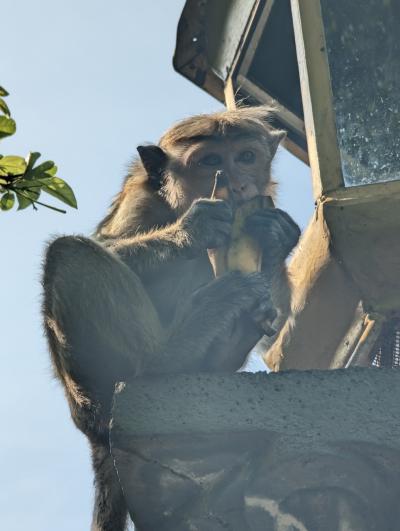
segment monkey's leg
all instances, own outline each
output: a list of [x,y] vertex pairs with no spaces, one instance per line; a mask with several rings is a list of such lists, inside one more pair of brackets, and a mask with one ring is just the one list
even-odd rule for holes
[[127,511],[108,447],[108,425],[115,382],[132,377],[142,370],[143,359],[157,349],[161,340],[162,330],[156,313],[138,277],[125,265],[93,241],[78,237],[63,237],[53,242],[47,252],[44,277],[44,302],[45,326],[56,370],[65,388],[75,423],[90,439],[92,446],[96,491],[92,530],[97,531],[122,531],[125,527]]
[[124,380],[140,372],[144,357],[157,350],[163,334],[162,328],[155,310],[140,280],[135,273],[114,256],[92,240],[81,237],[62,237],[54,241],[49,247],[46,258],[44,278],[44,303],[45,325],[49,333],[51,342],[62,348],[55,353],[56,368],[72,376],[77,375],[80,383],[88,392],[96,395],[117,381]]

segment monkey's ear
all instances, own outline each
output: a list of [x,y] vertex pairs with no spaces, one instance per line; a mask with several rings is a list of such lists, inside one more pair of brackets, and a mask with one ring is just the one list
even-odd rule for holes
[[157,145],[149,145],[145,146],[138,146],[137,149],[142,163],[148,176],[150,185],[156,190],[160,189],[164,176],[164,172],[166,168],[168,160],[167,154]]
[[275,154],[280,143],[286,136],[286,132],[282,130],[271,130],[270,135],[270,146],[271,156],[272,158]]

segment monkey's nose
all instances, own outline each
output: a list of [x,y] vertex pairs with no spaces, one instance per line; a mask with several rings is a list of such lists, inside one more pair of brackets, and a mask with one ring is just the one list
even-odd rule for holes
[[234,204],[238,205],[245,201],[246,199],[246,188],[245,184],[240,186],[231,188],[231,193]]

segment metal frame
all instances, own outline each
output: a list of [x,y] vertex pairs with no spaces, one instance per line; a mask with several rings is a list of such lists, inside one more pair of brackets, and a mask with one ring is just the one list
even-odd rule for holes
[[[271,105],[276,109],[276,114],[283,128],[288,128],[295,131],[298,135],[304,138],[306,137],[304,123],[297,115],[287,109],[265,91],[247,77],[247,75],[258,47],[258,43],[268,21],[275,0],[259,0],[254,10],[245,33],[243,34],[242,44],[238,49],[230,73],[230,77],[235,88],[235,92],[241,97],[252,96],[260,103]],[[287,137],[283,143],[290,152],[305,163],[309,164],[308,153]],[[247,38],[250,29],[255,19],[259,14],[259,19],[253,32],[249,43]]]
[[314,195],[316,199],[328,192],[343,187],[344,183],[342,174],[340,154],[337,140],[331,83],[321,9],[319,0],[291,0],[292,12],[300,78],[309,157],[313,180]]
[[[257,44],[267,22],[275,0],[255,0],[254,5],[235,53],[234,58],[225,79],[223,79],[215,72],[207,54],[207,41],[204,30],[205,20],[204,3],[193,0],[187,0],[178,27],[178,33],[177,44],[174,57],[174,68],[180,73],[219,100],[224,101],[228,82],[232,84],[233,88],[232,92],[236,102],[250,97],[262,104],[268,104],[274,106],[276,110],[276,126],[288,129],[301,139],[306,147],[306,135],[303,120],[280,104],[263,90],[246,77],[257,48]],[[286,138],[283,145],[293,154],[305,163],[309,165],[307,149],[298,144],[292,139]]]

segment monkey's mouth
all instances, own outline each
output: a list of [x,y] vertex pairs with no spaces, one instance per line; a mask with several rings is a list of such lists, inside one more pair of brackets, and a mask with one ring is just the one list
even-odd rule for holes
[[251,182],[247,182],[246,184],[243,184],[235,190],[234,188],[232,191],[232,196],[235,202],[235,204],[240,205],[248,201],[252,200],[256,197],[260,195],[260,191],[255,184]]

